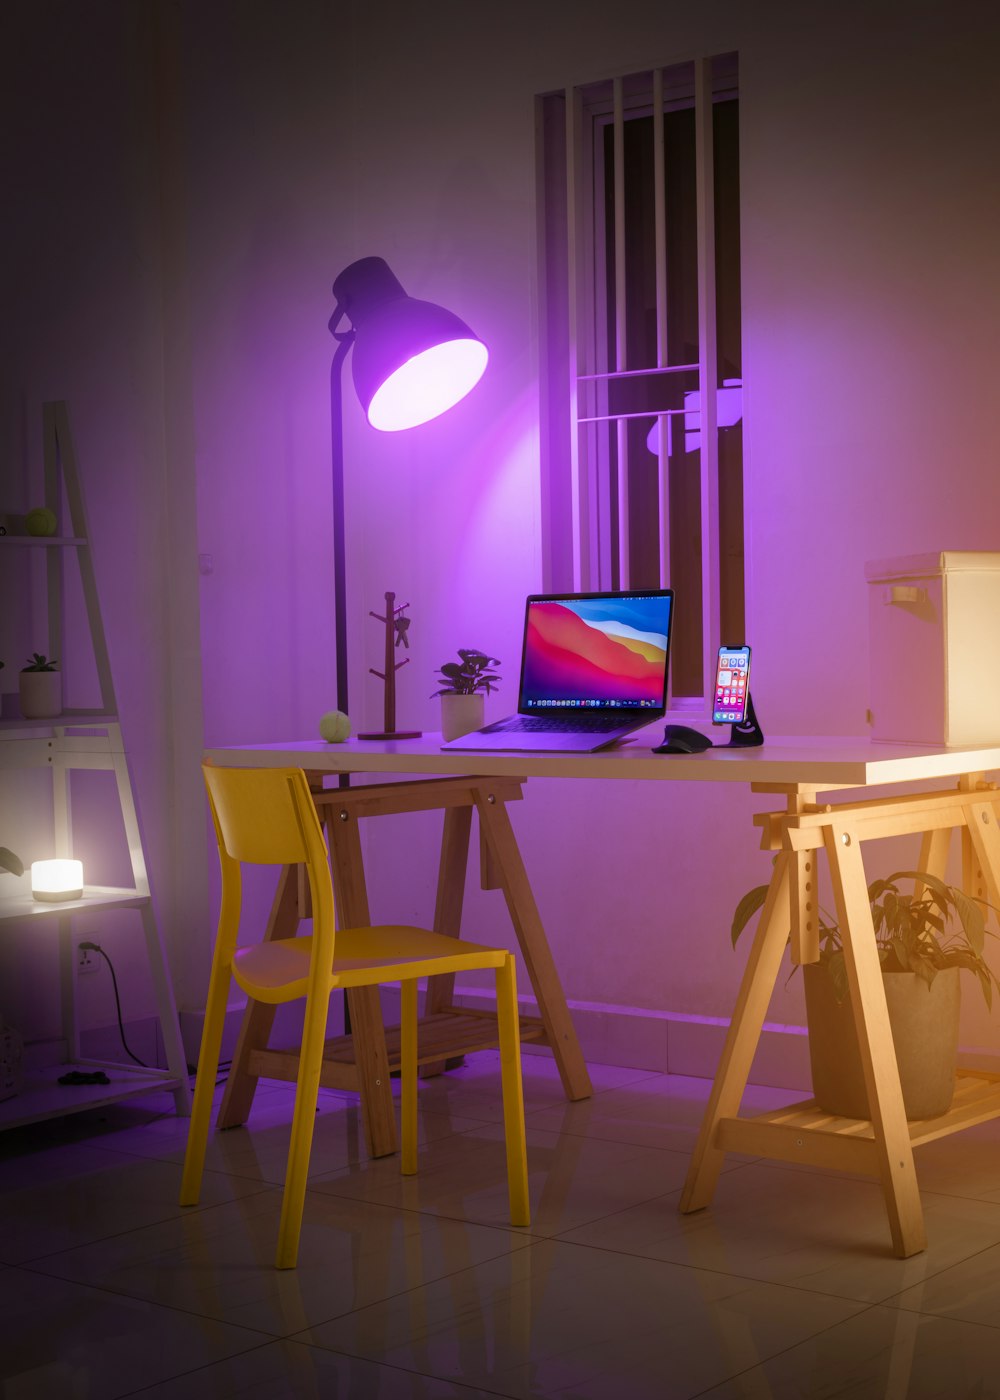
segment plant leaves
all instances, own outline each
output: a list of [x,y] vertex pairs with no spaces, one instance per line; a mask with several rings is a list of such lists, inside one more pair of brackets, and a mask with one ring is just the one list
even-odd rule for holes
[[769,886],[761,885],[752,889],[744,895],[735,910],[731,926],[731,941],[734,948],[747,923],[764,904]]

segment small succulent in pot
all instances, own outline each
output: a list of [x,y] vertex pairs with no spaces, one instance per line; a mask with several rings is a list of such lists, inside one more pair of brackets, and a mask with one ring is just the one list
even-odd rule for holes
[[459,662],[446,662],[439,669],[440,689],[432,693],[432,697],[452,694],[471,695],[480,692],[487,693],[498,688],[498,683],[502,679],[492,668],[501,664],[499,660],[477,649],[458,649]]
[[33,653],[27,664],[22,668],[22,672],[52,672],[58,670],[58,661],[55,659],[50,660],[42,654],[37,653]]

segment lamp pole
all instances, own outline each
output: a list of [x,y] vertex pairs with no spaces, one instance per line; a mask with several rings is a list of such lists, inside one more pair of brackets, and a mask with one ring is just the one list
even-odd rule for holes
[[339,315],[335,314],[330,323],[331,331],[338,343],[332,362],[330,379],[334,589],[335,651],[337,708],[344,714],[349,714],[346,602],[346,561],[344,475],[342,369],[355,337],[354,331],[338,332],[333,328]]

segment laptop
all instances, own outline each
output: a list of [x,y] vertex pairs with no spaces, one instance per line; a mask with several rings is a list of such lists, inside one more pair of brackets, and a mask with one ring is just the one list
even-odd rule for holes
[[665,715],[667,678],[673,606],[673,590],[671,589],[528,596],[526,601],[518,712],[441,746],[446,751],[495,752],[595,752]]

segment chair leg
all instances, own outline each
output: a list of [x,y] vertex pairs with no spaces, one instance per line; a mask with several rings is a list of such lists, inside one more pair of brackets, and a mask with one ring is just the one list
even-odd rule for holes
[[516,1226],[530,1225],[530,1210],[521,1065],[521,1052],[516,991],[516,970],[513,956],[509,952],[503,965],[496,969],[496,988],[508,1181],[511,1223]]
[[198,1061],[196,1083],[184,1163],[179,1204],[184,1205],[198,1204],[210,1124],[213,1096],[218,1070],[230,980],[229,968],[220,966],[217,952],[213,963]]
[[417,1002],[418,983],[415,978],[401,982],[400,1056],[401,1062],[401,1170],[403,1175],[414,1175],[417,1170],[417,1061],[418,1057]]
[[323,1057],[329,996],[315,995],[311,992],[307,997],[299,1059],[298,1077],[275,1263],[277,1268],[295,1268],[297,1258]]

